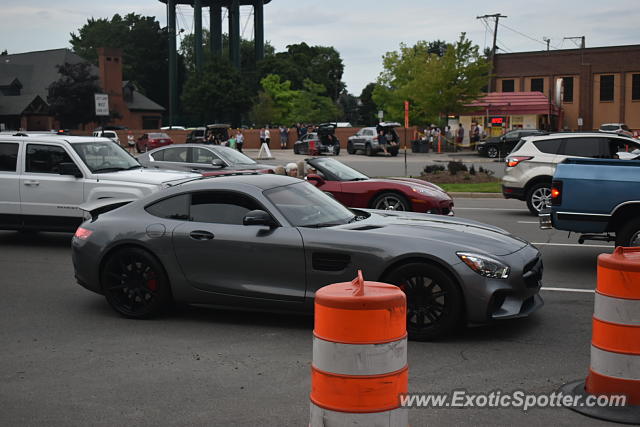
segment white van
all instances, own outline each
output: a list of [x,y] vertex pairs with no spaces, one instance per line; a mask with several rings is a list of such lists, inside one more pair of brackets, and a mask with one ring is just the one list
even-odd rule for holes
[[115,131],[111,130],[97,130],[93,132],[93,137],[103,137],[111,139],[111,140],[119,145],[120,145],[120,140],[118,135]]

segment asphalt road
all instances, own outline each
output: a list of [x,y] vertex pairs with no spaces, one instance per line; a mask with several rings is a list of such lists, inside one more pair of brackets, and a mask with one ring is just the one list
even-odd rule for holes
[[[70,260],[70,235],[47,233],[28,235],[0,231],[0,391],[0,425],[97,426],[129,425],[142,426],[178,425],[299,426],[308,424],[312,328],[312,318],[280,314],[236,312],[185,306],[172,315],[151,321],[131,321],[115,315],[102,298],[76,285]],[[448,392],[459,388],[474,392],[503,391],[551,392],[567,381],[584,378],[588,372],[593,293],[544,290],[545,307],[531,318],[468,329],[442,342],[409,343],[410,392]],[[537,244],[544,257],[546,287],[594,290],[597,254],[611,250],[610,246],[576,246],[577,238],[567,238],[565,233],[539,230],[521,202],[492,199],[456,199],[456,215],[495,224]],[[603,425],[599,422],[562,408],[529,410],[468,408],[464,409],[411,409],[410,425],[467,425],[474,426],[513,425]]]

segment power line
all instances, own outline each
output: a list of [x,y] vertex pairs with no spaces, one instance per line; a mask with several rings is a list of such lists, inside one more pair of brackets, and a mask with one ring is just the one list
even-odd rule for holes
[[535,38],[523,33],[508,26],[503,23],[502,26],[507,29],[520,35],[528,39],[533,41],[544,45],[547,46],[547,43],[544,41],[539,40]]
[[494,61],[496,49],[497,38],[498,26],[500,18],[506,18],[508,17],[497,12],[497,14],[478,16],[477,19],[485,20],[491,17],[495,19],[495,23],[493,37],[493,41],[491,53],[490,69],[489,70],[488,91],[490,94],[492,87],[492,77],[494,65]]

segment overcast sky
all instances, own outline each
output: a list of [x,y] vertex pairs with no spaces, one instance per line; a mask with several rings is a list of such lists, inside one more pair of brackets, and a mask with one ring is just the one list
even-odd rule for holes
[[[629,44],[640,44],[640,0],[527,0],[495,0],[488,2],[466,0],[442,1],[416,0],[398,0],[386,2],[357,0],[273,0],[265,8],[265,38],[279,51],[289,44],[304,41],[311,45],[333,46],[341,53],[345,66],[344,80],[350,92],[358,96],[367,83],[374,81],[381,70],[381,57],[386,51],[396,50],[401,42],[411,44],[419,40],[455,40],[463,30],[481,48],[491,43],[492,34],[476,16],[498,12],[508,16],[501,24],[498,35],[498,45],[510,52],[546,49],[542,37],[550,37],[552,49],[575,47],[570,39],[563,41],[563,37],[585,35],[587,47]],[[0,29],[0,50],[6,49],[11,53],[69,47],[69,33],[76,31],[91,17],[107,18],[117,13],[135,12],[139,14],[156,16],[163,26],[166,21],[166,6],[157,0],[111,0],[98,2],[94,0],[17,0],[3,2]],[[178,9],[178,26],[188,32],[193,30],[193,9],[181,5]],[[250,7],[241,7],[241,24],[245,38],[253,38],[253,27]],[[208,9],[203,10],[204,26],[208,26]]]

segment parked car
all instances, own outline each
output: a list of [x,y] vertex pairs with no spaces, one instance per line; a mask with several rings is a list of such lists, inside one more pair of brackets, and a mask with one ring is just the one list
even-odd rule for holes
[[93,137],[102,137],[111,139],[111,140],[119,145],[120,145],[120,140],[118,134],[113,130],[95,130],[93,133]]
[[616,158],[621,156],[617,153],[632,152],[640,147],[637,140],[617,135],[594,132],[583,132],[581,133],[557,133],[529,136],[522,139],[506,159],[505,174],[502,179],[502,192],[504,197],[508,199],[512,198],[525,201],[531,213],[537,215],[544,209],[550,207],[551,197],[551,183],[557,164],[569,157],[590,158]]
[[210,124],[205,127],[189,128],[190,132],[186,138],[185,143],[200,143],[198,144],[210,143],[208,139],[208,135],[212,134],[216,144],[220,144],[229,140],[229,131],[230,125],[226,124]]
[[271,174],[212,177],[187,182],[141,200],[112,209],[108,200],[96,201],[83,207],[92,217],[78,229],[72,243],[72,255],[76,280],[85,288],[104,295],[113,309],[125,317],[148,318],[164,312],[173,301],[202,305],[221,305],[266,310],[312,312],[314,292],[327,284],[351,280],[361,268],[366,278],[398,285],[407,294],[407,328],[410,337],[419,341],[450,335],[461,322],[478,323],[528,316],[543,305],[539,292],[542,274],[542,263],[538,249],[498,228],[468,220],[406,212],[387,212],[371,210],[350,210],[312,185],[296,178]]
[[175,126],[164,126],[159,129],[161,130],[185,130],[187,129],[183,126],[177,126],[173,125]]
[[199,127],[195,128],[188,128],[189,132],[185,140],[185,143],[196,143],[201,144],[205,142],[206,132],[206,127]]
[[0,135],[0,229],[23,230],[27,229],[47,231],[74,231],[84,218],[78,205],[93,200],[115,200],[123,198],[132,199],[143,197],[182,180],[202,176],[198,174],[171,171],[143,170],[139,163],[123,148],[102,138],[28,134],[20,136]]
[[366,156],[371,156],[384,151],[380,145],[378,137],[380,130],[383,130],[386,136],[387,144],[387,150],[391,156],[397,156],[400,147],[400,139],[394,128],[402,126],[398,123],[394,122],[382,122],[375,127],[366,127],[361,129],[354,135],[348,138],[347,151],[350,154],[355,154],[359,150],[363,151]]
[[165,133],[156,132],[152,133],[145,133],[139,137],[136,143],[136,151],[139,153],[146,152],[153,149],[173,144],[174,142],[170,136]]
[[609,123],[600,125],[599,131],[604,132],[611,133],[615,133],[620,135],[629,137],[633,137],[633,133],[629,127],[625,124],[621,123]]
[[307,133],[294,143],[293,150],[294,154],[316,155],[325,154],[330,154],[339,155],[340,149],[340,143],[335,134],[336,123],[325,123],[318,126],[315,132]]
[[245,155],[231,148],[215,145],[179,144],[160,148],[138,155],[137,159],[143,167],[200,172],[206,174],[213,172],[229,173],[231,171],[255,171],[269,173],[273,172],[274,166],[259,164]]
[[477,144],[477,150],[479,154],[491,158],[502,157],[510,153],[522,137],[540,134],[545,132],[535,129],[517,129],[508,132],[501,136],[497,137],[491,137]]
[[401,211],[409,211],[447,215],[453,215],[453,201],[449,194],[436,185],[422,180],[407,178],[373,179],[332,158],[311,158],[306,160],[307,164],[318,172],[307,175],[306,179],[320,189],[330,193],[339,201],[348,207],[379,209]]

